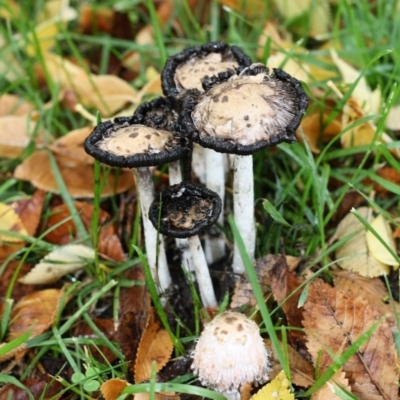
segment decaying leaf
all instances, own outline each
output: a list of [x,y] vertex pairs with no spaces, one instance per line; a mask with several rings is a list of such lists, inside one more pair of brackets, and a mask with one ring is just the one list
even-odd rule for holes
[[[380,262],[384,264],[399,268],[399,263],[394,257],[378,239],[369,229],[366,233],[366,239],[369,251],[372,256]],[[370,224],[371,226],[383,240],[392,250],[396,255],[396,247],[393,239],[392,232],[391,228],[388,221],[380,214],[372,220]]]
[[33,140],[38,143],[42,143],[45,133],[43,129],[37,127],[37,124],[27,115],[8,115],[0,117],[0,157],[13,158],[18,157],[31,141]]
[[27,114],[34,110],[34,106],[23,99],[15,95],[6,93],[0,96],[0,117],[4,116],[13,115],[18,116]]
[[79,244],[71,244],[69,245],[62,246],[48,254],[26,275],[18,280],[22,283],[27,284],[46,284],[56,282],[63,276],[83,268],[89,262],[93,261],[95,256],[94,250],[86,246]]
[[295,400],[294,396],[290,389],[289,385],[289,381],[286,376],[284,371],[282,370],[274,379],[262,388],[254,395],[251,398],[251,400],[263,400],[267,399],[288,400]]
[[[361,297],[368,301],[368,303],[372,305],[379,311],[381,315],[388,319],[389,323],[394,323],[393,306],[388,301],[389,294],[387,289],[381,279],[377,278],[366,278],[356,273],[345,270],[337,270],[333,272],[333,279],[335,287],[343,291],[349,291],[355,296]],[[394,305],[399,315],[400,315],[400,304],[396,301]]]
[[64,294],[64,290],[60,289],[44,289],[46,290],[37,291],[23,297],[16,304],[12,311],[11,317],[11,321],[8,340],[10,341],[18,337],[27,331],[32,330],[31,337],[34,337],[39,335],[46,331],[55,321],[57,314],[59,311],[60,302]]
[[113,378],[103,383],[100,388],[102,394],[105,400],[115,400],[120,396],[122,391],[125,387],[129,386],[129,383],[127,381],[117,378]]
[[19,216],[12,206],[0,202],[0,231],[4,231],[0,233],[0,244],[3,242],[18,243],[23,241],[23,239],[19,237],[8,234],[6,232],[13,232],[20,235],[28,236],[28,233],[24,225]]
[[310,400],[342,400],[342,398],[334,394],[335,387],[339,384],[346,389],[351,392],[348,381],[345,377],[345,373],[341,370],[337,371],[333,377],[320,389],[312,395]]
[[[34,399],[49,400],[59,400],[62,396],[62,391],[63,387],[62,384],[52,377],[48,375],[43,376],[45,377],[37,378],[29,378],[25,379],[21,382],[30,392],[33,396]],[[25,389],[16,386],[11,384],[8,384],[3,386],[0,390],[0,400],[6,400],[10,399],[17,400],[25,400],[29,398]]]
[[[42,150],[34,153],[23,161],[14,171],[15,178],[29,181],[35,186],[40,189],[54,193],[59,193],[60,191],[53,173],[47,152]],[[60,172],[71,196],[73,197],[92,198],[94,195],[94,173],[92,168],[86,164],[82,164],[79,168],[75,165],[71,167],[63,165],[61,160],[59,163]],[[131,171],[120,171],[120,173],[112,172],[108,173],[108,177],[101,194],[103,196],[108,196],[122,192],[133,186],[133,177]],[[103,179],[104,175],[100,178]]]
[[[307,300],[304,306],[304,319],[303,324],[307,334],[307,347],[315,365],[318,361],[319,375],[331,365],[334,358],[342,354],[359,338],[381,318],[379,312],[364,299],[331,287],[320,279],[316,279],[310,285]],[[358,351],[343,365],[343,370],[349,382],[352,392],[362,400],[382,399],[397,400],[398,390],[399,372],[397,368],[397,354],[390,326],[387,322],[381,322],[368,340],[362,344]]]
[[400,130],[400,105],[395,105],[390,108],[389,113],[385,121],[385,124],[387,128],[391,130],[396,131]]
[[140,383],[150,379],[151,375],[152,363],[156,361],[156,372],[160,371],[167,363],[171,356],[173,349],[173,343],[167,331],[161,327],[159,322],[155,319],[153,310],[151,309],[145,330],[140,341],[137,353],[134,373],[135,377],[135,383]]
[[[336,257],[338,259],[338,264],[343,268],[358,273],[363,276],[372,278],[389,273],[390,269],[388,266],[379,261],[371,255],[367,245],[366,232],[367,232],[364,226],[353,213],[349,213],[340,223],[335,234],[335,238],[339,240],[351,234],[355,235],[341,245],[336,251]],[[366,207],[361,207],[356,211],[370,223],[372,219],[372,211]]]
[[[293,347],[286,343],[287,352],[289,361],[289,365],[291,374],[291,379],[292,383],[296,385],[305,388],[311,387],[314,382],[314,367],[308,362],[304,356],[299,354]],[[272,380],[279,374],[281,370],[281,366],[278,358],[275,352],[274,352],[272,343],[270,339],[264,339],[265,346],[272,351],[272,357],[273,361],[272,366],[272,370],[269,375]]]

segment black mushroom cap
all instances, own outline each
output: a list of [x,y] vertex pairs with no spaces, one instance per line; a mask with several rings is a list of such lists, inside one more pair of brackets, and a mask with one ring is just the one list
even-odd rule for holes
[[[135,168],[149,166],[154,166],[178,160],[182,157],[185,151],[183,143],[184,139],[177,136],[174,131],[175,123],[167,116],[157,113],[159,119],[157,123],[150,120],[149,116],[151,113],[149,104],[142,104],[142,113],[128,117],[121,117],[115,118],[114,122],[108,121],[103,122],[96,126],[94,130],[86,139],[84,145],[85,151],[96,159],[107,165],[118,167]],[[143,112],[145,107],[149,108],[146,113]]]
[[292,143],[296,141],[295,132],[308,106],[308,98],[299,81],[280,69],[273,69],[273,73],[269,75],[269,69],[261,64],[254,64],[237,74],[233,74],[223,79],[214,76],[204,84],[208,91],[201,93],[195,90],[188,91],[182,102],[180,118],[178,122],[180,129],[204,147],[211,148],[219,152],[243,155],[249,155],[266,147],[274,146],[282,142]]
[[250,65],[252,60],[238,47],[232,46],[222,42],[210,42],[200,46],[190,47],[171,57],[167,61],[161,75],[161,82],[164,95],[171,97],[175,97],[184,89],[198,88],[200,91],[202,78],[217,75],[223,77],[229,69],[233,72],[237,69],[241,69]]
[[[149,213],[149,217],[154,226],[164,235],[179,238],[184,238],[196,235],[202,230],[210,226],[216,222],[221,211],[222,206],[221,199],[218,194],[210,190],[203,185],[192,183],[188,181],[184,181],[176,185],[173,185],[156,194],[155,199],[150,206]],[[160,218],[160,224],[157,223]]]

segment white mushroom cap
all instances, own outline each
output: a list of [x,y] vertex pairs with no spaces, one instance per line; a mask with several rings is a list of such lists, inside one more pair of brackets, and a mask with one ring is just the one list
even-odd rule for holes
[[268,373],[270,372],[269,351],[265,348],[263,340],[260,335],[257,324],[241,313],[227,311],[217,316],[209,323],[205,327],[192,354],[193,360],[192,369],[199,378],[202,384],[218,392],[233,393],[239,391],[243,384],[255,382],[260,383],[268,380]]

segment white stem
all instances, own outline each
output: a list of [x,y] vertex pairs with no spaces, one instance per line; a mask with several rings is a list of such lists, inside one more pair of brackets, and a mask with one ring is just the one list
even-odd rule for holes
[[[187,238],[176,238],[175,241],[177,247],[180,254],[182,263],[187,272],[190,273],[194,271],[194,267],[192,257],[188,243]],[[182,180],[182,173],[179,160],[169,163],[169,181],[170,185],[179,184]]]
[[[205,148],[204,150],[206,170],[206,186],[211,190],[217,193],[220,197],[223,205],[224,203],[225,187],[224,154],[215,151],[211,149]],[[205,235],[205,251],[207,262],[210,264],[222,258],[225,254],[225,242],[223,234],[216,226],[209,227],[217,236],[212,236],[208,234]],[[224,213],[222,211],[217,221],[220,225],[224,225]]]
[[240,400],[241,396],[240,392],[237,390],[233,391],[227,391],[221,392],[222,395],[226,397],[227,400]]
[[[254,193],[253,170],[253,160],[252,156],[244,156],[234,155],[232,168],[234,172],[233,192],[234,206],[234,215],[235,221],[244,243],[247,252],[251,260],[254,260],[255,248],[255,241],[256,237],[255,232],[254,205]],[[241,275],[245,270],[238,248],[235,242],[232,267],[234,272]]]
[[199,237],[197,235],[190,237],[189,236],[188,241],[194,264],[196,276],[200,292],[200,296],[204,307],[216,307],[217,303],[213,287],[211,278],[208,267]]
[[150,204],[154,201],[154,187],[152,177],[148,167],[133,168],[140,203],[144,230],[146,250],[148,263],[154,280],[161,293],[162,293],[169,287],[172,282],[168,267],[163,239],[161,234],[160,238],[158,250],[158,270],[157,267],[157,256],[156,254],[157,250],[158,233],[151,222],[148,213]]

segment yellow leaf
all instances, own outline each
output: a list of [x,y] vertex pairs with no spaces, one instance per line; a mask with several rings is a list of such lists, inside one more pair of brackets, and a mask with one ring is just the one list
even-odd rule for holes
[[286,376],[284,371],[281,371],[273,380],[262,388],[254,395],[249,400],[265,400],[269,399],[280,400],[295,400],[293,393],[290,392],[289,386],[289,382]]
[[[399,263],[389,252],[385,247],[377,238],[371,231],[367,231],[366,236],[367,243],[369,251],[374,258],[383,263],[390,266],[399,267]],[[389,247],[396,253],[396,247],[393,239],[392,234],[391,228],[388,222],[382,215],[378,215],[370,224],[371,226],[378,234]]]
[[53,251],[46,256],[27,274],[18,281],[24,284],[46,284],[55,282],[66,274],[74,272],[84,267],[88,261],[94,260],[94,250],[86,246],[78,244],[73,245],[65,245]]
[[[23,235],[29,236],[27,231],[23,224],[18,215],[13,208],[3,203],[0,203],[0,231],[4,231],[13,232]],[[0,242],[4,241],[16,243],[24,241],[22,239],[14,236],[9,235],[6,233],[0,233]]]

